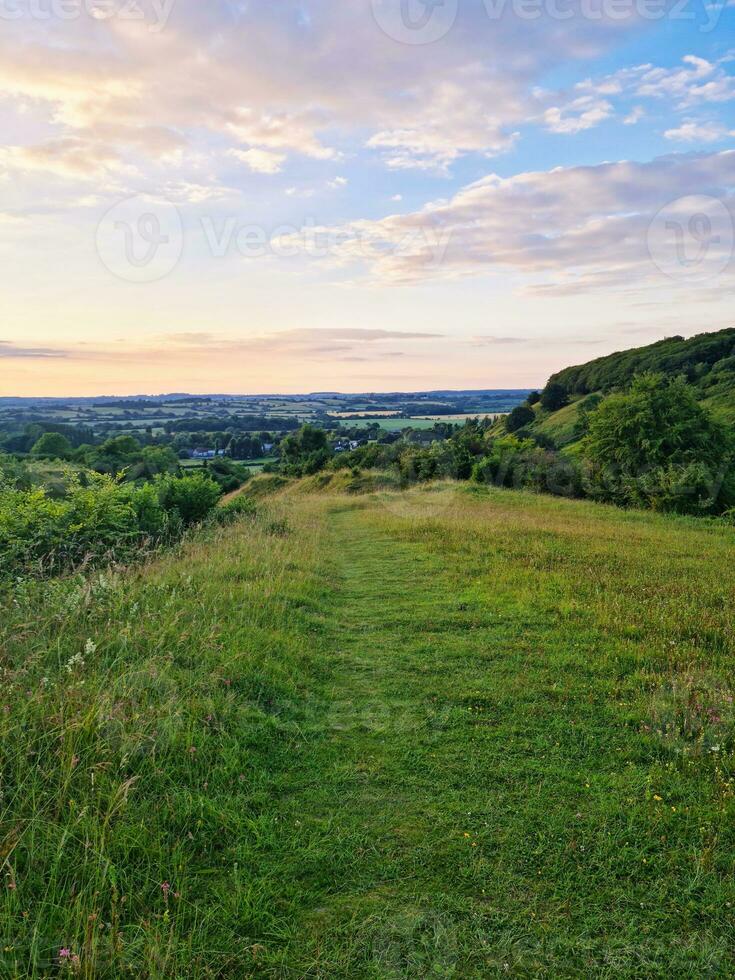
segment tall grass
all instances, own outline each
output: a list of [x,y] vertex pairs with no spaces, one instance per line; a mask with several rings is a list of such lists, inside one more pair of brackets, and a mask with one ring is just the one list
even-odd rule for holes
[[251,856],[269,830],[267,760],[282,753],[297,734],[295,710],[278,707],[301,703],[303,679],[313,665],[327,580],[319,567],[314,527],[296,515],[288,518],[299,530],[294,538],[271,533],[268,518],[201,534],[170,557],[137,571],[19,584],[4,605],[0,631],[0,976],[38,977],[70,972],[85,977],[245,976],[252,965],[254,937],[275,912],[275,895],[267,882],[251,880]]

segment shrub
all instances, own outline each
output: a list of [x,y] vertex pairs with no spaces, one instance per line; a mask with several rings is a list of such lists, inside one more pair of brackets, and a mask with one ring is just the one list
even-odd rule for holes
[[215,509],[212,513],[211,518],[213,522],[221,526],[226,526],[235,522],[245,517],[254,517],[257,513],[256,505],[252,499],[242,496],[238,496],[222,506]]
[[525,405],[520,405],[515,407],[505,419],[506,430],[510,433],[514,432],[533,422],[535,418],[535,414],[533,410]]
[[33,455],[64,459],[68,459],[72,453],[72,446],[68,439],[62,434],[54,432],[47,432],[41,435],[33,446],[31,451]]
[[568,403],[568,398],[566,390],[562,385],[552,382],[544,390],[540,399],[542,408],[551,412],[557,411]]
[[15,575],[32,574],[53,574],[72,567],[108,560],[127,560],[140,544],[142,536],[133,505],[122,489],[111,480],[99,477],[85,486],[78,480],[71,482],[65,500],[52,500],[44,489],[18,490],[4,488],[0,493],[0,552],[3,556],[3,572]]
[[506,436],[490,441],[488,448],[488,453],[477,462],[473,469],[473,481],[497,486],[545,492],[560,496],[578,497],[583,495],[583,479],[581,470],[574,461],[538,446],[530,439],[520,439],[514,436]]
[[165,476],[159,478],[156,483],[161,504],[166,511],[173,512],[178,515],[184,527],[200,522],[208,515],[215,506],[221,494],[220,488],[216,482],[204,476],[197,474],[192,476],[176,477]]
[[693,390],[682,377],[668,381],[654,373],[637,377],[629,392],[610,395],[589,415],[587,435],[582,445],[582,452],[589,465],[589,483],[591,496],[625,505],[635,505],[687,513],[718,513],[735,504],[734,447],[728,430],[698,403]]
[[219,496],[217,485],[200,477],[162,478],[157,484],[137,486],[118,483],[110,477],[88,471],[71,477],[62,499],[52,499],[45,488],[22,489],[7,483],[0,485],[0,577],[55,574],[88,565],[130,561],[147,548],[177,538],[187,525],[203,519],[213,509]]

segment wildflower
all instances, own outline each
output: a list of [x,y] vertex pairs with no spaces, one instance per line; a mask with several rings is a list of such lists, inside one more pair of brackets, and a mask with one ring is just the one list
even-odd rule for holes
[[168,897],[171,890],[171,885],[168,881],[164,881],[161,885],[161,889],[163,893],[165,900],[168,900]]
[[70,959],[72,954],[70,948],[61,948],[58,954],[60,959]]
[[66,663],[65,668],[67,673],[71,674],[76,667],[82,668],[85,666],[85,662],[82,653],[77,653]]
[[655,801],[660,802],[662,801],[662,797],[658,795],[654,795],[653,798]]

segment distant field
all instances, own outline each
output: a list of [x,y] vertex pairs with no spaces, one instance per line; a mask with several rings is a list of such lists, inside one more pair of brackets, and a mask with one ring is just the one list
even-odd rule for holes
[[391,417],[400,414],[397,410],[389,411],[365,411],[353,410],[343,412],[331,411],[327,414],[332,418],[339,419],[347,419],[357,415],[378,419]]
[[449,422],[453,423],[462,422],[469,418],[498,417],[498,413],[473,413],[460,415],[440,416],[429,416],[406,418],[376,418],[350,421],[348,425],[356,427],[366,427],[372,423],[377,422],[382,429],[389,431],[400,431],[407,428],[422,429],[430,429],[438,422]]
[[416,416],[415,419],[424,419],[436,422],[444,421],[449,422],[463,422],[469,419],[473,419],[478,418],[482,419],[486,418],[495,419],[503,417],[509,413],[501,412],[486,412],[475,412],[447,415],[436,415]]
[[[262,470],[263,466],[269,463],[275,462],[277,458],[273,456],[268,457],[263,457],[251,460],[236,460],[237,464],[259,472]],[[180,461],[181,467],[187,469],[204,468],[205,462],[212,462],[215,460],[201,460],[188,459]]]

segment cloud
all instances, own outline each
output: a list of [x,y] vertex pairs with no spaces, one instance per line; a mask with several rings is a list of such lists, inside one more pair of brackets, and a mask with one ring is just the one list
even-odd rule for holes
[[99,348],[95,356],[116,357],[122,350],[127,357],[201,358],[226,356],[230,358],[251,357],[295,356],[320,359],[339,358],[357,351],[369,357],[383,357],[386,353],[384,344],[398,340],[409,342],[432,341],[441,338],[441,334],[432,332],[370,328],[337,327],[333,328],[296,328],[268,334],[258,334],[248,337],[231,337],[204,331],[168,333],[152,340],[147,346],[132,349],[124,340],[117,348]]
[[[524,275],[528,290],[572,295],[590,290],[632,287],[658,278],[647,247],[648,228],[659,209],[681,198],[683,207],[694,189],[722,200],[735,216],[735,150],[715,154],[673,155],[647,163],[623,162],[522,173],[506,178],[492,174],[463,188],[451,199],[431,204],[417,212],[354,223],[332,230],[337,260],[365,264],[374,278],[388,282],[410,282],[513,270]],[[732,247],[732,219],[727,226],[713,230],[712,249],[726,251]]]
[[500,346],[529,343],[531,338],[519,337],[502,337],[482,335],[472,338],[470,345],[480,347],[491,346],[502,345]]
[[112,172],[132,172],[132,168],[128,167],[115,150],[95,140],[75,137],[64,137],[48,140],[33,146],[7,146],[0,149],[0,165],[14,171],[29,172],[43,172],[66,178],[93,180]]
[[638,95],[642,96],[675,99],[682,108],[700,102],[722,102],[735,98],[735,78],[726,74],[722,67],[705,59],[692,55],[687,55],[681,60],[685,66],[673,69],[644,67],[636,83],[635,88]]
[[66,350],[43,347],[36,347],[38,348],[20,346],[8,341],[0,341],[0,359],[34,359],[65,358],[70,355]]
[[276,153],[270,150],[258,149],[243,150],[231,149],[228,154],[245,164],[252,172],[272,175],[280,172],[283,164],[286,159],[286,153]]
[[[86,140],[94,171],[124,161],[142,172],[165,161],[183,171],[182,178],[194,184],[203,159],[225,165],[230,149],[247,155],[242,162],[261,173],[275,172],[278,156],[297,154],[320,162],[342,159],[344,141],[363,141],[392,169],[415,168],[443,173],[458,159],[472,153],[491,157],[512,147],[532,104],[528,89],[552,69],[606,50],[625,33],[639,29],[633,22],[621,26],[603,15],[598,22],[578,17],[562,24],[545,15],[533,21],[508,16],[492,21],[481,3],[462,5],[456,25],[441,42],[423,49],[400,43],[380,28],[366,0],[283,0],[276,4],[202,4],[200,0],[179,0],[164,30],[151,30],[151,24],[120,17],[103,19],[81,16],[54,29],[54,25],[21,18],[10,23],[0,38],[0,89],[17,112],[33,115],[35,132],[47,128],[49,138]],[[85,172],[68,151],[64,174]]]
[[507,127],[522,117],[521,100],[512,96],[509,85],[498,79],[493,82],[486,78],[475,78],[470,89],[464,84],[454,81],[435,82],[429,98],[415,106],[410,119],[410,125],[378,131],[367,142],[367,147],[381,151],[388,168],[395,170],[415,169],[447,174],[451,164],[464,155],[473,152],[489,157],[506,152],[512,148],[519,136],[518,132],[512,131]]
[[609,117],[613,113],[613,108],[610,102],[586,96],[574,100],[563,107],[551,107],[544,112],[544,119],[547,127],[550,131],[561,134],[574,134],[592,128]]
[[80,365],[132,365],[138,368],[155,364],[183,370],[192,364],[247,364],[250,369],[259,364],[272,370],[274,363],[297,365],[307,361],[324,363],[349,361],[382,362],[388,357],[401,356],[407,352],[394,350],[396,342],[404,342],[416,349],[446,338],[437,332],[367,328],[336,327],[332,328],[299,328],[244,337],[230,336],[207,331],[186,331],[166,333],[136,342],[124,338],[108,343],[78,343],[63,349],[48,347],[26,347],[7,341],[0,342],[0,359],[52,359],[63,358]]
[[318,160],[331,160],[339,158],[339,153],[332,148],[324,146],[316,136],[315,131],[319,124],[319,119],[312,114],[257,112],[250,108],[239,107],[234,113],[234,120],[227,123],[227,128],[240,142],[254,145],[255,149],[247,152],[263,153],[286,150],[293,151]]
[[723,126],[717,123],[698,122],[694,120],[687,120],[678,127],[669,129],[664,132],[664,137],[669,140],[697,143],[707,143],[720,141],[729,136],[735,135],[735,131],[729,131]]
[[[658,101],[666,100],[673,111],[680,112],[699,104],[724,102],[735,97],[735,78],[728,74],[725,65],[732,59],[727,55],[714,62],[692,55],[686,55],[678,66],[667,68],[648,63],[622,69],[597,79],[588,78],[576,83],[570,91],[553,93],[538,89],[533,90],[536,101],[547,107],[541,111],[540,121],[552,132],[570,135],[592,128],[614,115],[617,108],[626,113],[622,120],[624,125],[635,125],[647,114],[643,105],[628,106],[631,99]],[[702,142],[708,142],[705,129]],[[625,110],[621,103],[629,103]],[[668,132],[677,132],[673,126]]]
[[726,56],[714,62],[692,55],[685,55],[679,65],[672,67],[662,67],[647,63],[629,68],[624,68],[597,80],[588,79],[577,84],[575,88],[597,94],[619,94],[639,99],[668,100],[675,109],[685,109],[697,104],[723,102],[735,98],[735,77],[729,75],[723,66],[731,59]]

